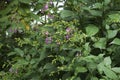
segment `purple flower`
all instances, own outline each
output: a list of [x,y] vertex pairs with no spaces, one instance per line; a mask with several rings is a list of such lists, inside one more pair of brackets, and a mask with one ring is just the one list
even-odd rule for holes
[[51,0],[50,0],[49,4],[52,5],[53,5],[53,1]]
[[52,38],[51,37],[47,37],[45,40],[45,43],[48,44],[52,43]]
[[19,28],[10,28],[9,31],[11,33],[17,33],[18,29]]
[[48,4],[45,4],[43,8],[41,9],[41,13],[44,13],[48,8]]
[[67,34],[65,37],[67,41],[70,37],[71,36]]
[[44,9],[45,10],[49,9],[48,8],[48,4],[45,4]]
[[68,34],[71,30],[72,29],[68,27],[66,30],[66,31]]

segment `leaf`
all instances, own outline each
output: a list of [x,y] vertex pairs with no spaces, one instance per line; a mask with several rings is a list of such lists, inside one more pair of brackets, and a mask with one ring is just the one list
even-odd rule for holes
[[99,30],[99,28],[94,25],[90,25],[86,27],[86,34],[91,37],[92,36],[96,34]]
[[82,72],[87,72],[87,69],[84,67],[76,67],[76,69],[75,69],[77,73]]
[[93,3],[93,8],[96,9],[101,9],[103,5],[100,3],[95,3],[94,5]]
[[105,59],[104,57],[104,63],[106,66],[110,66],[111,64],[111,58],[110,57],[106,57]]
[[104,63],[102,62],[98,64],[97,67],[99,73],[102,74],[103,73]]
[[109,39],[115,37],[117,34],[118,30],[107,30],[108,36]]
[[104,0],[104,4],[107,5],[112,1],[110,0]]
[[44,67],[44,69],[50,69],[54,67],[54,65],[50,63],[47,63]]
[[117,76],[113,71],[106,67],[104,67],[103,70],[106,76],[110,78],[110,79],[117,80],[118,80],[118,77]]
[[38,0],[38,3],[44,3],[46,1],[44,0]]
[[120,75],[120,67],[115,67],[111,69],[116,73],[119,73]]
[[119,38],[115,38],[110,44],[113,44],[120,45],[120,39]]
[[19,48],[15,48],[14,50],[16,53],[16,54],[21,56],[22,58],[24,56],[24,52],[20,49]]
[[96,48],[105,49],[106,47],[106,38],[101,38],[96,42],[95,42],[93,46]]
[[90,14],[94,16],[102,16],[102,12],[101,11],[93,10],[89,10]]
[[61,16],[62,18],[66,18],[69,17],[74,16],[74,13],[72,11],[68,10],[62,10],[61,12]]
[[109,16],[109,20],[107,21],[114,22],[120,22],[120,14],[110,14]]
[[30,0],[18,0],[22,3],[24,3],[28,4],[32,1]]

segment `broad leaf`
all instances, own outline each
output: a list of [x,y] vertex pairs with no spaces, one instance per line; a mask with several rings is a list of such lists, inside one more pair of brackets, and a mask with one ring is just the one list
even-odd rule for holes
[[104,67],[103,70],[106,76],[110,78],[110,79],[117,80],[118,80],[118,78],[116,74],[110,69],[106,67]]
[[88,25],[86,28],[86,33],[88,36],[92,36],[96,34],[99,30],[99,28],[97,26],[93,25]]
[[119,73],[120,75],[120,67],[115,67],[111,69],[116,73]]
[[96,42],[95,42],[93,46],[96,48],[105,49],[106,47],[106,38],[101,38]]
[[110,44],[113,44],[120,45],[120,39],[119,38],[115,38]]
[[112,38],[116,36],[118,31],[119,30],[109,30],[107,31],[108,35],[108,38]]
[[62,18],[66,18],[69,17],[74,16],[74,13],[72,11],[68,10],[62,10],[61,12],[61,16]]

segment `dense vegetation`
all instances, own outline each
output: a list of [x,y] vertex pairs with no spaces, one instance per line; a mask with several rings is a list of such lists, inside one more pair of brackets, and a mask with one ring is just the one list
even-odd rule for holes
[[[0,80],[120,80],[120,0],[0,0]],[[59,2],[64,2],[64,5],[59,6]],[[59,11],[59,8],[63,8],[63,10]]]

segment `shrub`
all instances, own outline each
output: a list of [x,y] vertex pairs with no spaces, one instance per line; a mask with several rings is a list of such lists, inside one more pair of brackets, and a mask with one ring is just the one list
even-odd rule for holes
[[[0,33],[0,59],[1,63],[0,68],[0,78],[4,80],[120,80],[120,60],[119,58],[120,56],[119,52],[120,48],[120,24],[119,26],[120,18],[119,7],[120,1],[118,0],[78,0],[66,0],[63,6],[58,6],[59,1],[55,1],[58,3],[55,5],[52,3],[56,0],[3,0],[0,4],[0,28],[1,26]],[[63,10],[59,11],[59,7],[63,7]]]

